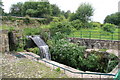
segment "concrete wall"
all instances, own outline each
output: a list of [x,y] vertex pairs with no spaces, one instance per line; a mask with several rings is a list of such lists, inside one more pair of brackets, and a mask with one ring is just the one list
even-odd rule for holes
[[8,31],[2,31],[1,29],[0,34],[0,52],[8,52],[9,50],[9,46],[8,35]]
[[69,40],[70,41],[74,43],[76,43],[82,46],[85,46],[89,49],[111,49],[120,50],[120,41],[104,40],[93,39],[89,39],[75,38],[68,38]]

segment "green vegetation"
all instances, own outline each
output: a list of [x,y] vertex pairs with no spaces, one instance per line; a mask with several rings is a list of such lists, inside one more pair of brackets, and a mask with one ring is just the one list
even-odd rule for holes
[[107,32],[113,33],[115,30],[115,25],[107,23],[103,25],[103,30]]
[[[56,41],[52,40],[48,41],[48,43],[50,47],[50,51],[52,59],[53,60],[54,60],[61,63],[75,68],[83,71],[90,71],[97,72],[101,72],[105,73],[106,72],[110,72],[118,63],[118,58],[114,55],[106,53],[103,54],[102,52],[98,52],[94,51],[87,55],[87,57],[85,57],[85,47],[83,46],[79,46],[76,44],[74,44],[62,39]],[[110,59],[110,63],[109,61]],[[108,65],[109,63],[109,67]]]
[[104,19],[104,23],[109,23],[114,24],[118,26],[120,26],[120,12],[115,12],[117,13],[114,13],[110,15],[106,16],[105,21]]
[[17,4],[13,4],[11,7],[10,15],[15,16],[24,16],[29,15],[31,17],[39,17],[54,16],[59,16],[60,12],[61,12],[57,5],[51,4],[48,2],[40,2],[32,1],[28,1],[24,3],[18,2]]
[[[10,16],[4,16],[2,20],[4,21],[2,22],[8,22],[17,23],[12,27],[2,25],[2,29],[7,30],[8,30],[12,33],[13,30],[17,30],[23,25],[25,25],[25,27],[23,27],[21,32],[22,36],[18,36],[18,41],[14,48],[16,51],[20,51],[27,50],[36,54],[38,54],[38,49],[35,44],[32,44],[32,48],[28,47],[26,47],[27,43],[31,40],[26,39],[25,36],[32,35],[40,35],[43,40],[49,45],[52,58],[52,60],[62,63],[80,70],[87,71],[106,72],[106,73],[111,71],[118,63],[118,59],[115,55],[107,54],[109,53],[96,52],[94,51],[87,55],[87,58],[84,54],[86,47],[82,46],[78,46],[77,44],[70,43],[69,41],[65,40],[67,37],[72,37],[85,38],[94,39],[113,40],[120,40],[118,37],[119,33],[119,28],[117,28],[119,21],[115,21],[111,19],[106,19],[104,24],[98,23],[100,22],[95,22],[91,21],[91,16],[93,16],[94,10],[94,8],[88,3],[82,3],[78,8],[75,13],[71,13],[70,11],[65,12],[60,10],[58,6],[53,4],[51,4],[48,2],[44,2],[26,1],[28,2],[13,4],[11,7],[11,11],[7,14]],[[55,70],[60,73],[60,71],[59,67]],[[22,17],[12,17],[14,16],[24,16]],[[18,27],[18,25],[22,25],[21,26]],[[103,51],[107,51],[105,50],[100,50]],[[48,76],[43,76],[46,77],[50,77]],[[116,15],[115,17],[115,18],[117,19]],[[32,25],[32,27],[28,26]]]
[[35,27],[37,28],[24,28],[24,35],[39,35],[41,31],[41,28],[39,27]]
[[72,21],[78,19],[83,22],[85,23],[89,21],[91,16],[93,16],[93,11],[94,13],[93,7],[88,3],[82,3],[78,8],[76,11],[76,13],[72,14],[71,18],[70,16],[70,21]]
[[37,47],[33,48],[28,48],[27,51],[32,52],[38,55],[40,54],[40,50],[39,52],[40,49]]
[[1,25],[0,28],[0,30],[7,30],[11,31],[15,30],[15,27],[5,25]]
[[98,39],[105,40],[120,40],[119,35],[119,30],[120,29],[116,28],[113,33],[107,32],[108,31],[103,31],[103,29],[101,28],[96,28],[98,27],[94,28],[87,28],[85,29],[83,28],[79,30],[75,31],[69,35],[68,36],[68,37],[72,37],[83,38]]

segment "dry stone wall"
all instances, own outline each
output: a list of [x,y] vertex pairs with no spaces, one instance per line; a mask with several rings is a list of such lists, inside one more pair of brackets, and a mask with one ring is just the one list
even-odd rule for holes
[[76,43],[82,46],[85,46],[89,49],[111,49],[120,50],[120,41],[106,40],[90,39],[86,39],[78,38],[68,38],[71,42]]

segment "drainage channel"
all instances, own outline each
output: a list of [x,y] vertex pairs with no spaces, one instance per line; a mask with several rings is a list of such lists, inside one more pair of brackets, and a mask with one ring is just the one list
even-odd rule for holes
[[74,72],[65,68],[62,67],[49,62],[38,57],[36,57],[30,54],[20,53],[14,56],[18,57],[22,55],[23,56],[27,55],[33,57],[37,60],[40,60],[45,62],[46,63],[53,65],[62,69],[68,71],[72,73],[79,74],[87,74],[100,75],[113,76],[117,77],[115,76],[117,75],[112,74],[100,73],[92,73],[84,72],[86,73],[80,72]]

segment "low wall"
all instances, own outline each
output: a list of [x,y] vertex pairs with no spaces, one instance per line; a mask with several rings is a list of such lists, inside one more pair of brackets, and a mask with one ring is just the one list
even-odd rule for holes
[[77,43],[82,46],[85,46],[89,49],[111,49],[120,50],[120,41],[106,40],[90,39],[76,38],[68,38],[69,40],[70,41],[74,43]]

